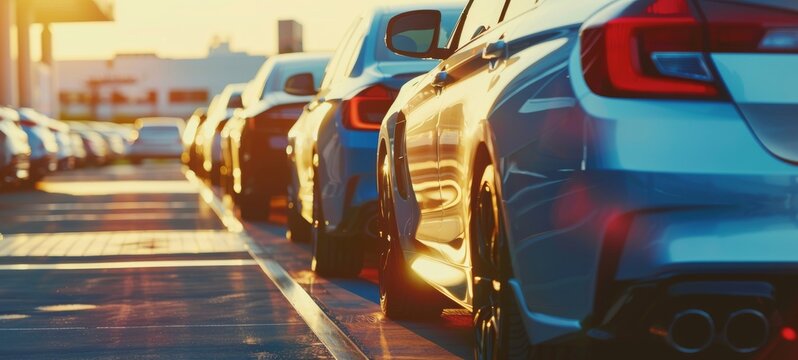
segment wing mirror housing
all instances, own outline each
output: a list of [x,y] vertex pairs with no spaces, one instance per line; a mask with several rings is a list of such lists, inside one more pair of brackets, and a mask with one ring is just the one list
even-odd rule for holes
[[284,91],[289,94],[297,96],[309,96],[316,95],[318,91],[315,86],[314,77],[312,73],[300,73],[292,76],[287,79],[284,87]]
[[438,45],[440,40],[442,16],[440,11],[436,10],[415,10],[397,15],[390,19],[386,33],[386,44],[389,49],[397,54],[413,58],[430,59],[440,59],[444,58],[445,49],[441,49]]

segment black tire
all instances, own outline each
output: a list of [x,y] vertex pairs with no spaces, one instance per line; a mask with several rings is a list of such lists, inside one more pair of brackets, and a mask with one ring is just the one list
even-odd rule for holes
[[471,218],[471,233],[472,243],[474,288],[473,311],[475,337],[474,348],[474,359],[529,359],[533,354],[516,300],[508,281],[514,276],[505,235],[501,222],[501,212],[496,191],[494,169],[492,165],[485,165],[476,168],[477,181],[473,188],[474,199],[472,203]]
[[293,202],[289,202],[287,210],[287,217],[288,227],[287,238],[293,242],[310,242],[311,236],[311,225],[302,216],[297,209],[295,204]]
[[321,197],[318,173],[319,166],[315,166],[314,171],[313,216],[313,223],[311,229],[311,237],[313,245],[313,257],[311,266],[313,271],[322,276],[339,277],[356,277],[362,269],[364,260],[364,252],[360,236],[337,236],[327,233]]
[[403,256],[401,247],[398,242],[398,233],[391,190],[391,175],[382,170],[386,160],[384,151],[381,150],[380,159],[378,170],[379,208],[380,223],[379,238],[379,260],[378,264],[380,299],[381,310],[387,317],[398,320],[409,319],[425,319],[439,317],[442,311],[445,301],[442,296],[433,289],[413,272],[409,270]]

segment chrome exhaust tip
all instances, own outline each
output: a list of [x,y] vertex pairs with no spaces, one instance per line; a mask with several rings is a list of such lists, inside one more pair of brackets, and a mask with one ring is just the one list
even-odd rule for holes
[[697,309],[689,309],[676,313],[673,317],[667,330],[666,341],[672,348],[681,353],[688,354],[693,354],[701,352],[709,348],[714,343],[716,330],[713,319],[707,312]]
[[749,354],[757,351],[763,348],[767,343],[770,331],[770,323],[767,317],[760,311],[753,309],[742,309],[730,314],[724,327],[723,336],[726,345],[733,351],[740,354]]

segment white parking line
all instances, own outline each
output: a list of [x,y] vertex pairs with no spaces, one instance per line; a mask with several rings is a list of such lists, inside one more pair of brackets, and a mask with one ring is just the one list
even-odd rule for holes
[[203,198],[231,232],[238,233],[248,246],[250,254],[267,276],[277,287],[331,354],[337,359],[364,359],[368,358],[362,351],[330,318],[318,305],[312,298],[288,273],[284,268],[274,261],[263,257],[263,251],[246,232],[242,223],[230,212],[226,209],[221,200],[217,198],[211,189],[204,187],[192,172],[187,172],[186,176],[193,184],[202,187],[201,193]]
[[44,182],[38,185],[40,190],[51,193],[59,193],[77,196],[104,195],[135,194],[192,194],[197,192],[196,188],[192,186],[187,186],[186,182],[181,180],[149,181],[92,181],[70,182]]
[[294,326],[301,323],[292,322],[294,323],[289,322],[285,323],[274,323],[252,324],[206,324],[184,325],[154,325],[132,326],[110,326],[88,327],[44,327],[22,328],[0,328],[0,332],[25,331],[63,331],[86,330],[125,330],[148,329],[165,329],[174,328],[178,329],[199,328],[226,328],[245,327],[243,328],[260,327],[287,326]]
[[69,256],[73,257],[88,256],[138,255],[177,254],[193,254],[217,252],[231,253],[247,251],[246,245],[239,238],[237,234],[232,234],[226,231],[207,230],[181,231],[169,230],[171,231],[130,231],[108,232],[85,232],[22,234],[7,235],[0,243],[0,257],[5,256],[23,257],[28,256]]
[[6,270],[13,271],[40,270],[94,270],[117,269],[162,268],[187,267],[215,267],[238,266],[249,266],[260,265],[257,261],[249,259],[227,259],[223,260],[174,260],[152,261],[134,261],[112,262],[79,263],[25,264],[0,264],[0,271]]
[[109,202],[87,203],[63,203],[41,204],[21,204],[7,211],[18,211],[21,209],[28,211],[74,211],[79,210],[83,211],[90,210],[99,210],[103,211],[114,210],[131,210],[188,209],[195,209],[200,208],[196,202],[182,201],[170,201],[166,202],[154,201],[144,201],[140,202]]
[[86,222],[125,221],[139,221],[162,220],[185,220],[200,219],[201,215],[190,213],[185,214],[177,213],[151,213],[129,213],[115,214],[111,213],[91,214],[58,214],[36,215],[25,215],[4,217],[5,220],[11,223],[26,222],[55,222],[74,221],[78,222],[82,221]]

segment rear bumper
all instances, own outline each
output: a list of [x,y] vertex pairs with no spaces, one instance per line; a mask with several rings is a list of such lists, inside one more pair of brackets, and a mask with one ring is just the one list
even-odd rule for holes
[[[540,342],[583,331],[599,324],[629,286],[641,283],[657,283],[684,276],[712,278],[737,275],[795,274],[798,269],[798,187],[798,172],[794,175],[693,175],[613,171],[585,171],[562,186],[553,200],[542,211],[548,213],[549,227],[555,229],[514,245],[518,295],[524,311],[533,341]],[[512,231],[536,232],[534,223],[515,220]],[[527,213],[527,219],[543,215]],[[518,214],[511,206],[510,214]]]
[[15,156],[10,163],[0,168],[0,183],[5,184],[16,184],[29,178],[30,174],[30,162],[26,156]]
[[76,158],[73,156],[70,156],[59,159],[58,164],[58,169],[61,170],[69,170],[74,168],[76,163]]
[[248,153],[248,158],[244,160],[244,152],[242,148],[240,159],[240,172],[232,171],[237,181],[233,190],[247,195],[276,195],[286,193],[289,181],[289,167],[284,148],[280,149],[268,148],[261,146]]
[[338,129],[338,134],[330,143],[318,145],[335,149],[337,151],[326,153],[322,150],[323,163],[326,168],[323,172],[326,178],[322,179],[324,183],[325,193],[324,201],[325,219],[329,222],[328,229],[335,229],[339,226],[345,226],[347,213],[355,209],[366,206],[377,201],[376,166],[378,131],[355,131]]
[[41,178],[54,171],[58,169],[58,161],[55,156],[47,156],[39,158],[30,160],[30,179],[35,180],[41,179]]

